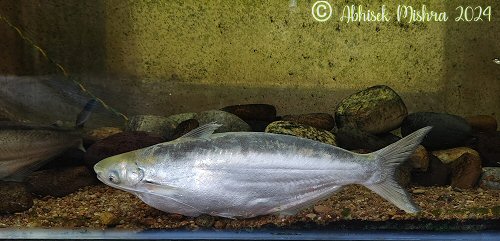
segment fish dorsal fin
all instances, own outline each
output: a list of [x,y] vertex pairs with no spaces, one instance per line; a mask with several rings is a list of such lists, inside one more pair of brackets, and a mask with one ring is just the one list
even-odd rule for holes
[[218,129],[222,125],[215,122],[210,122],[210,123],[203,125],[192,130],[180,137],[179,138],[179,139],[186,138],[195,138],[208,139],[208,137],[214,133],[214,131]]

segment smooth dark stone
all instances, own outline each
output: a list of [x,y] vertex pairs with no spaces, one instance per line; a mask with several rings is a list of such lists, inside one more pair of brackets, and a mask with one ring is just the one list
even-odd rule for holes
[[428,126],[432,126],[432,129],[422,141],[422,145],[430,150],[447,149],[464,145],[468,140],[472,138],[472,134],[471,129],[467,122],[462,117],[445,113],[425,112],[418,112],[410,114],[406,117],[401,126],[401,132],[403,136],[405,136],[421,128]]
[[84,158],[85,152],[77,148],[71,148],[67,150],[62,154],[46,164],[39,169],[41,170],[59,168],[84,165]]
[[310,126],[321,129],[330,131],[331,130],[335,127],[335,120],[332,115],[331,115],[327,113],[308,113],[310,114],[292,115],[286,115],[282,117],[282,120],[287,121],[291,121]]
[[474,149],[478,151],[481,157],[482,161],[482,165],[486,167],[500,167],[500,131],[495,132],[487,133],[481,133],[476,135],[477,139],[477,143]]
[[195,119],[188,119],[188,120],[181,122],[176,128],[172,137],[170,138],[165,138],[167,139],[174,140],[186,134],[190,131],[198,127],[199,127],[199,122]]
[[412,171],[412,183],[423,186],[444,186],[450,184],[450,177],[451,171],[449,167],[436,157],[432,155],[429,155],[429,166],[426,172]]
[[336,135],[338,146],[348,150],[362,149],[366,149],[371,151],[375,151],[380,149],[400,139],[400,138],[391,134],[385,134],[383,138],[360,130],[348,127],[344,127],[337,130]]
[[29,176],[26,181],[30,186],[31,192],[37,195],[44,196],[62,197],[74,192],[83,187],[95,184],[98,181],[93,171],[91,171],[85,166],[79,166],[77,167],[71,167],[37,171]]
[[399,127],[401,123],[407,114],[407,108],[399,95],[389,87],[384,85],[380,85],[378,86],[374,86],[354,94],[342,100],[337,107],[335,114],[335,120],[338,128],[347,127],[355,128],[372,134],[386,133]]
[[0,214],[8,214],[25,211],[29,209],[33,206],[33,199],[31,194],[28,189],[27,185],[25,183],[4,181],[0,181]]
[[242,105],[238,105],[228,106],[221,109],[222,110],[233,114],[244,120],[252,120],[267,121],[271,122],[275,120],[276,116],[276,109],[274,106],[267,104],[244,104]]
[[139,149],[160,143],[165,141],[165,139],[161,137],[152,135],[145,132],[130,132],[126,131],[111,136],[102,140],[98,141],[89,148],[85,154],[84,159],[86,164],[89,168],[93,168],[95,164],[105,158],[127,152]]
[[272,122],[267,121],[249,120],[245,120],[246,123],[250,126],[252,131],[255,132],[264,132],[266,127]]

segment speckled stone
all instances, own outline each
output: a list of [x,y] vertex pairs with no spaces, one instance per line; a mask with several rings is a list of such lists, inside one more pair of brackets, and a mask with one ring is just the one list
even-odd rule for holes
[[336,139],[333,133],[329,132],[325,130],[318,129],[313,127],[287,121],[276,121],[267,126],[265,132],[272,133],[290,135],[301,137],[321,142],[332,145],[336,145]]
[[331,131],[335,126],[335,120],[333,116],[327,113],[308,113],[310,114],[290,115],[286,115],[282,117],[283,122],[284,121],[292,121],[297,123],[306,125],[325,130]]
[[21,212],[27,210],[33,206],[33,201],[32,196],[27,187],[26,184],[18,182],[14,182],[0,181],[0,214],[12,213]]
[[486,188],[492,189],[496,189],[500,190],[500,167],[486,167],[482,168],[482,174],[480,180],[480,186]]
[[234,105],[225,107],[220,110],[222,110],[233,114],[246,121],[249,120],[266,121],[270,122],[276,120],[276,109],[274,106],[267,104],[245,104],[241,105]]
[[126,125],[125,131],[142,131],[150,133],[159,136],[167,136],[171,131],[175,129],[176,125],[170,121],[167,117],[151,115],[137,115],[130,118]]
[[401,125],[401,132],[403,136],[405,136],[421,128],[428,126],[432,126],[432,129],[423,140],[421,144],[429,150],[435,150],[444,149],[462,146],[464,145],[466,141],[470,139],[472,134],[471,129],[465,119],[459,116],[444,113],[426,112],[417,112],[408,115]]
[[396,129],[407,115],[407,108],[399,95],[389,87],[384,85],[377,86],[374,86],[354,94],[342,100],[338,105],[335,114],[335,119],[339,128],[347,126],[348,127],[356,128],[369,133],[375,134],[384,133]]

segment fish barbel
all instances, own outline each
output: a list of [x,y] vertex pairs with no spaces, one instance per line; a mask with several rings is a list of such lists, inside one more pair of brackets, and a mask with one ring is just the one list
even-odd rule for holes
[[334,146],[311,140],[287,135],[251,132],[233,132],[212,134],[220,125],[211,123],[200,127],[173,141],[163,143],[107,158],[97,163],[94,167],[99,179],[107,185],[133,193],[147,204],[162,211],[192,216],[203,214],[233,218],[247,218],[271,213],[294,214],[301,209],[329,196],[345,185],[360,184],[368,188],[408,213],[418,212],[419,208],[413,203],[410,196],[394,179],[395,168],[407,159],[432,127],[425,127],[380,150],[367,154],[358,154]]

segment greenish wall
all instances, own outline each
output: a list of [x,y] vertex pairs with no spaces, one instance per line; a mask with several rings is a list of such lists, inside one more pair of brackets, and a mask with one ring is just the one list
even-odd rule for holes
[[[181,112],[219,108],[226,105],[246,103],[268,103],[276,105],[280,114],[314,112],[333,113],[337,102],[349,94],[373,85],[387,84],[400,93],[411,111],[424,110],[443,111],[463,115],[500,114],[500,66],[493,64],[492,59],[500,56],[499,1],[461,1],[451,0],[406,1],[415,7],[425,3],[428,8],[455,14],[456,6],[492,5],[492,22],[458,23],[454,21],[406,24],[394,21],[379,23],[372,22],[346,23],[333,18],[326,22],[316,22],[311,15],[311,7],[315,1],[297,1],[297,8],[291,8],[288,1],[255,1],[233,0],[203,1],[190,0],[182,1],[73,1],[51,0],[38,2],[5,0],[0,5],[15,7],[21,14],[12,17],[12,22],[21,27],[44,49],[71,73],[81,77],[85,86],[112,106],[127,114],[149,113],[166,115]],[[22,60],[10,56],[12,66],[24,66],[8,69],[16,74],[43,74],[56,72],[37,54],[25,45]],[[396,4],[391,1],[328,1],[338,8],[343,5],[358,4],[371,9],[378,9],[385,4],[390,12],[395,13]],[[0,30],[10,32],[8,28],[0,25]],[[16,38],[11,31],[10,38]]]

